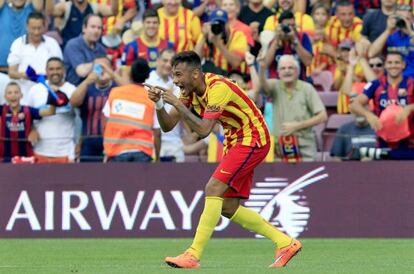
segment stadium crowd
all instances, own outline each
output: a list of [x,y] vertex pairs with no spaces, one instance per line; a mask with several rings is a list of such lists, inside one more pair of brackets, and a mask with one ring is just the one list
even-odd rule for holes
[[273,148],[265,160],[289,162],[328,160],[414,159],[414,20],[413,13],[414,1],[406,0],[147,0],[0,0],[0,131],[0,157],[3,162],[27,162],[50,163],[118,161],[199,161],[218,162],[226,138],[219,124],[207,138],[200,139],[185,123],[179,123],[171,132],[162,132],[158,123],[155,105],[148,97],[145,85],[158,86],[179,96],[181,87],[174,85],[171,62],[175,53],[192,50],[202,58],[203,71],[227,76],[243,88],[261,110],[271,131]]

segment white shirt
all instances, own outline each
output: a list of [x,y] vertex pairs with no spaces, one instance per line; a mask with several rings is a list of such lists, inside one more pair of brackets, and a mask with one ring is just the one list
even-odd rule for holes
[[[34,121],[34,124],[40,136],[39,141],[34,147],[34,152],[41,155],[51,157],[68,157],[70,160],[75,158],[74,128],[75,124],[75,113],[70,104],[56,108],[56,115],[45,117],[40,120]],[[48,91],[44,85],[39,83],[33,86],[28,93],[28,105],[32,107],[39,108],[45,107],[48,95]],[[65,82],[59,89],[70,98],[77,87],[67,82]]]
[[4,97],[5,89],[7,85],[10,81],[10,80],[7,74],[1,73],[0,74],[0,105],[3,105],[6,101]]
[[[49,58],[53,57],[57,57],[63,60],[62,52],[57,42],[53,38],[43,35],[43,41],[36,47],[32,44],[28,43],[27,35],[23,35],[14,41],[11,46],[9,55],[7,61],[9,66],[18,66],[18,71],[24,73],[29,65],[35,70],[37,74],[46,74],[46,64]],[[23,95],[21,103],[24,104],[28,104],[26,95],[30,89],[35,83],[31,81],[27,80],[17,80],[21,88]]]
[[[144,82],[153,86],[158,86],[166,89],[173,90],[174,95],[178,97],[180,93],[179,88],[175,85],[173,83],[172,77],[168,77],[168,81],[164,81],[157,73],[155,69],[150,74],[149,78]],[[176,124],[178,125],[168,132],[161,132],[161,148],[163,143],[167,142],[169,143],[173,143],[178,146],[182,147],[183,145],[181,137],[182,128],[180,124]],[[174,107],[169,104],[165,104],[165,110],[168,112]]]

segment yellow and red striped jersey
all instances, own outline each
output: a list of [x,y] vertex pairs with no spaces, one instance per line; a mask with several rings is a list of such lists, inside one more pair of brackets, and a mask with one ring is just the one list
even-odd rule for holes
[[[298,32],[304,32],[311,36],[311,37],[314,35],[315,29],[314,23],[312,17],[306,14],[304,14],[300,12],[295,12],[294,16],[295,18],[295,23],[297,27]],[[265,22],[264,29],[265,30],[275,31],[277,26],[278,26],[278,18],[280,14],[281,13],[277,13],[277,14],[268,17]]]
[[349,39],[354,42],[358,42],[361,37],[362,23],[361,19],[355,16],[352,24],[349,28],[343,28],[339,20],[336,16],[332,16],[328,22],[326,27],[325,32],[329,41],[336,47],[337,47],[339,43],[345,39]]
[[[103,20],[104,29],[103,30],[103,34],[110,33],[112,32],[112,29],[117,20],[117,19],[121,18],[124,14],[124,11],[131,8],[136,8],[136,1],[134,0],[118,0],[118,13],[116,16],[104,17]],[[109,6],[111,6],[111,0],[90,0],[87,2],[94,4],[101,4]]]
[[324,63],[327,65],[327,71],[330,66],[334,64],[334,60],[330,57],[327,55],[321,54],[322,49],[325,42],[321,40],[320,41],[314,42],[312,46],[313,52],[313,57],[311,65],[307,68],[309,69],[308,74],[312,73],[312,71]]
[[192,11],[181,6],[180,5],[178,12],[176,16],[167,16],[164,7],[157,10],[160,18],[160,22],[159,33],[160,38],[165,39],[174,43],[174,48],[179,52],[188,50],[192,50],[199,37],[201,33],[201,25],[199,17],[195,15]]
[[[241,31],[234,29],[230,29],[230,33],[226,47],[228,51],[240,57],[242,61],[239,67],[234,68],[230,65],[222,52],[218,48],[214,47],[213,50],[213,61],[217,66],[221,68],[225,71],[232,72],[230,71],[236,70],[241,72],[246,73],[247,68],[244,59],[245,54],[249,49],[247,40],[247,36]],[[209,47],[206,44],[204,47],[205,55],[203,56],[208,56]],[[200,34],[199,40],[203,39],[203,34]]]
[[205,119],[218,119],[224,130],[224,154],[232,147],[239,143],[246,146],[263,146],[270,142],[270,137],[269,132],[262,115],[260,111],[252,100],[248,96],[246,92],[231,80],[222,76],[207,72],[204,76],[205,82],[207,86],[204,94],[201,98],[193,93],[188,97],[181,96],[180,99],[187,107],[193,107],[198,114]]

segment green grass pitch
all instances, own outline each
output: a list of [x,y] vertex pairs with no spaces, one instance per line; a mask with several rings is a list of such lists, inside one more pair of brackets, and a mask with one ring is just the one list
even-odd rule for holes
[[191,239],[1,239],[0,244],[0,273],[17,273],[21,274],[42,273],[97,273],[101,274],[108,273],[140,273],[144,274],[157,273],[212,273],[216,274],[235,273],[239,274],[244,273],[252,274],[259,273],[313,273],[317,274],[326,273],[359,273],[363,274],[372,273],[414,273],[414,239],[302,239],[303,247],[302,251],[283,269],[267,269],[273,258],[273,247],[269,241],[261,239],[212,239],[207,248],[201,263],[201,269],[193,270],[172,269],[163,263],[163,257],[171,255],[176,255],[191,243]]

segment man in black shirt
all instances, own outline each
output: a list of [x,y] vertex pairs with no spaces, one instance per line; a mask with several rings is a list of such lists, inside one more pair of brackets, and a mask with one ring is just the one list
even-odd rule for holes
[[253,22],[259,22],[259,31],[260,33],[263,29],[265,22],[268,17],[269,16],[273,15],[272,11],[264,6],[263,4],[263,0],[248,0],[248,5],[243,6],[239,15],[238,19],[247,25],[249,25]]

